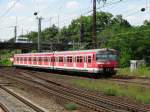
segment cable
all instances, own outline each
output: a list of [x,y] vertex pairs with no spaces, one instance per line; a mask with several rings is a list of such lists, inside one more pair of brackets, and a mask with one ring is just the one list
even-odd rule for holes
[[[107,7],[112,5],[117,4],[123,1],[118,0],[118,1],[107,3],[103,6],[97,8],[97,10],[101,8]],[[91,11],[87,11],[81,14],[84,15],[86,15],[92,12],[94,10],[89,10]],[[81,15],[76,15],[78,16],[73,16],[73,18],[77,18],[81,16]],[[67,19],[68,20],[68,18],[66,19],[61,20],[60,22],[62,21],[63,23],[65,21],[65,23]],[[58,22],[54,22],[56,23],[52,23],[54,24],[58,24]],[[46,21],[44,22],[46,22],[50,21],[48,20]],[[53,16],[54,19],[56,16]],[[71,18],[70,16],[69,18]],[[61,24],[63,24],[61,23],[59,23]],[[82,10],[82,12],[83,12],[83,11]]]
[[[118,1],[109,3],[107,3],[104,5],[96,8],[96,10],[98,10],[102,8],[116,4],[120,3],[121,2],[123,1],[121,0]],[[89,11],[84,13],[85,14],[83,15],[88,14],[92,12],[94,11],[92,10]]]
[[0,16],[0,20],[8,13],[11,11],[20,0],[16,0],[18,1],[15,1],[11,7],[6,10],[6,12],[5,12]]

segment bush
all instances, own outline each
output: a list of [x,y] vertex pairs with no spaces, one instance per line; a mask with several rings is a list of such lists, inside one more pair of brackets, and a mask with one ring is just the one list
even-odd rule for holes
[[10,60],[6,59],[2,60],[0,60],[0,65],[3,66],[11,66],[12,64]]
[[116,90],[112,88],[108,88],[108,89],[104,91],[105,95],[112,96],[117,96],[117,91]]
[[150,77],[150,68],[148,67],[141,67],[137,69],[132,72],[130,72],[130,68],[125,68],[121,69],[118,71],[118,75],[126,75],[135,76],[139,76]]
[[77,110],[79,106],[76,104],[72,102],[69,103],[64,106],[66,110]]

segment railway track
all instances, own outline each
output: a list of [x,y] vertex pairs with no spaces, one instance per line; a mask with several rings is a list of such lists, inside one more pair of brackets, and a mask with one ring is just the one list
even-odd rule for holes
[[[5,72],[3,72],[3,74],[5,73],[5,75],[7,78],[15,80],[25,84],[29,84],[28,85],[38,88],[37,87],[42,90],[49,93],[49,94],[54,95],[58,97],[66,100],[72,102],[74,102],[80,105],[96,111],[101,112],[117,112],[111,109],[104,108],[99,105],[97,105],[95,101],[93,101],[82,98],[79,96],[71,94],[64,94],[65,91],[61,91],[61,92],[57,90],[57,91],[52,89],[55,87],[50,87],[46,85],[48,84],[42,84],[36,81],[31,80],[31,78],[16,76],[16,74],[14,78],[14,74],[12,78],[10,75],[12,75]],[[6,75],[7,73],[7,77]]]
[[[59,96],[77,103],[83,106],[85,106],[94,110],[108,112],[124,112],[122,111],[131,112],[147,112],[150,110],[141,107],[138,105],[130,104],[119,101],[114,100],[105,96],[97,96],[94,94],[90,93],[87,91],[82,89],[72,88],[67,86],[61,82],[59,84],[58,80],[49,80],[42,78],[44,77],[35,76],[34,74],[34,76],[27,72],[25,72],[19,73],[22,71],[16,71],[16,73],[21,74],[20,76],[16,75],[15,74],[15,78],[19,78],[17,79],[22,80],[30,82],[38,83],[38,84],[43,86],[47,89],[49,90],[50,89],[52,93]],[[67,98],[66,96],[67,94]]]
[[[107,80],[115,82],[120,82],[122,84],[131,84],[142,85],[140,86],[150,88],[150,79],[149,78],[139,77],[131,77],[133,76],[129,77],[131,76],[127,77],[123,77],[119,76],[120,77],[115,76],[117,77],[113,77]],[[75,78],[79,79],[79,78],[83,79],[83,77],[68,76],[66,77],[70,79],[75,79]],[[36,73],[40,73],[41,72],[34,71],[30,71],[32,70],[28,71],[32,73],[29,74],[34,73],[32,74]],[[135,79],[142,80],[139,82],[135,81]],[[53,73],[51,74],[58,75],[60,74]],[[66,78],[65,76],[63,77],[61,77],[61,79]],[[144,81],[147,80],[147,82],[141,82]],[[98,79],[92,79],[95,80],[100,80]],[[42,71],[41,73],[43,74]],[[46,74],[48,73],[43,73]],[[85,80],[85,77],[84,78]]]
[[[129,104],[125,104],[127,103],[121,104],[120,103],[121,101],[118,102],[118,98],[117,101],[113,99],[111,98],[107,98],[109,97],[103,96],[101,95],[97,97],[97,94],[94,94],[90,91],[77,88],[67,86],[69,85],[67,84],[66,84],[63,82],[53,79],[49,80],[51,79],[48,80],[40,74],[38,75],[36,75],[39,73],[34,74],[34,79],[35,77],[43,80],[44,80],[48,82],[53,83],[57,85],[60,84],[58,85],[66,88],[77,94],[82,94],[84,96],[90,96],[88,97],[96,101],[100,101],[102,100],[110,103],[107,104],[112,105],[118,107],[120,109],[125,109],[131,111],[133,110],[138,111],[136,110],[139,106],[140,105],[133,106],[135,105]],[[141,110],[139,109],[141,112],[142,108],[141,107]],[[113,102],[111,101],[113,100]],[[30,72],[29,73],[30,75]]]
[[[0,86],[0,88],[7,92],[7,93],[11,95],[26,105],[34,110],[36,111],[34,112],[47,112],[47,111],[43,109],[40,107],[39,107],[32,103],[28,100],[18,95],[14,92],[10,90],[6,87],[2,86]],[[4,109],[9,110],[7,109],[2,105],[4,108]],[[10,112],[8,111],[6,111],[6,112]],[[3,108],[2,107],[2,109],[3,109]],[[5,112],[5,111],[4,111],[4,112]]]
[[[2,110],[2,112],[10,112],[6,106],[1,103],[0,102],[0,107]],[[0,110],[0,112],[1,112],[1,111]]]

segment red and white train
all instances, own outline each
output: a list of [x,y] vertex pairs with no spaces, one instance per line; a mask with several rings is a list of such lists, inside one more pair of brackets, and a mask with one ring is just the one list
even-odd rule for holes
[[39,68],[55,70],[72,71],[82,72],[93,73],[106,73],[106,72],[112,75],[113,74],[115,74],[118,63],[117,61],[118,55],[117,51],[113,49],[109,49],[105,48],[107,49],[99,49],[89,50],[71,51],[58,52],[42,53],[35,53],[19,54],[15,54],[13,58],[13,65],[16,66],[28,67]]

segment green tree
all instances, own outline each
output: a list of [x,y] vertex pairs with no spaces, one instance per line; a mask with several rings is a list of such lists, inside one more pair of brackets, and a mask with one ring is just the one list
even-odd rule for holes
[[120,67],[128,67],[130,65],[131,55],[131,49],[129,48],[122,48],[119,54],[119,59]]

